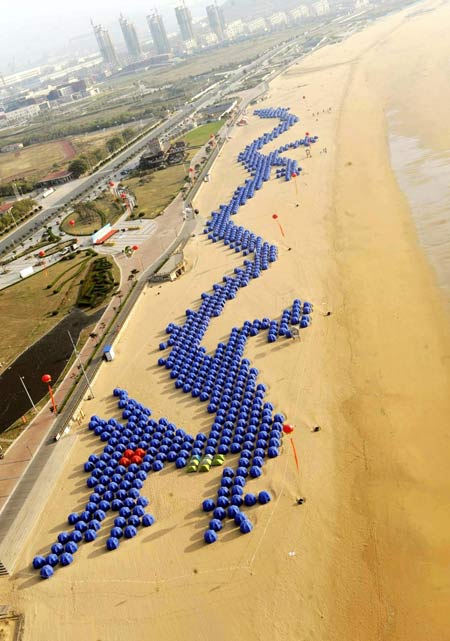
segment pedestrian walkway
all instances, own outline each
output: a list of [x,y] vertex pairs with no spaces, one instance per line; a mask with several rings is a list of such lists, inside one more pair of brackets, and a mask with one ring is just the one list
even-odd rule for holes
[[[112,226],[112,229],[117,229],[118,231],[111,239],[111,245],[108,244],[96,246],[96,249],[99,253],[113,255],[121,254],[127,246],[131,247],[136,246],[141,247],[142,243],[148,240],[157,230],[158,224],[151,220],[142,220],[142,222],[138,221],[119,221]],[[130,229],[130,227],[136,227],[136,229]],[[126,229],[126,231],[121,230]]]

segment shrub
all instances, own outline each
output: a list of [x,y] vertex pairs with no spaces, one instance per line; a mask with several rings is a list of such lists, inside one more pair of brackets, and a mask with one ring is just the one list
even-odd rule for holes
[[93,308],[102,303],[115,286],[112,274],[112,265],[106,257],[101,257],[94,260],[85,279],[81,287],[77,303],[81,307],[88,307]]

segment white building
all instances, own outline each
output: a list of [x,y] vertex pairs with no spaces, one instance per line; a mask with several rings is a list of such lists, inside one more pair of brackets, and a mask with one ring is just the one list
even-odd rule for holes
[[252,34],[260,32],[263,32],[267,30],[267,24],[264,18],[260,17],[260,18],[255,19],[246,23],[246,26],[248,33]]
[[227,38],[231,40],[237,38],[245,32],[245,23],[240,19],[229,23],[226,28],[225,33]]
[[201,36],[201,44],[208,46],[212,46],[218,43],[219,41],[217,36],[215,33],[211,32],[212,33],[206,33]]
[[287,24],[288,20],[286,13],[282,12],[276,12],[267,18],[268,23],[271,28],[276,28],[285,26]]
[[185,51],[189,54],[198,49],[198,44],[196,40],[192,39],[183,42],[183,47]]
[[329,13],[330,9],[329,5],[328,0],[318,0],[312,4],[311,7],[313,11],[313,13],[317,16],[321,16],[326,14]]
[[6,120],[11,123],[16,122],[21,122],[32,119],[35,116],[41,111],[39,105],[32,104],[6,113]]
[[[15,143],[4,146],[0,150],[0,152],[3,153],[13,152],[18,151],[23,148],[23,143]],[[1,114],[0,112],[0,116],[1,118]]]
[[304,18],[308,17],[309,15],[309,10],[307,6],[305,5],[299,5],[299,6],[291,10],[289,13],[291,20],[296,21],[294,22],[300,21]]

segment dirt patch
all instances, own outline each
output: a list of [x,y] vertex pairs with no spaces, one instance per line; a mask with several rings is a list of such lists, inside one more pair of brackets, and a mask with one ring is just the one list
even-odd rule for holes
[[70,160],[74,158],[77,154],[77,150],[75,148],[73,144],[70,140],[60,140],[59,143],[65,157],[65,160]]

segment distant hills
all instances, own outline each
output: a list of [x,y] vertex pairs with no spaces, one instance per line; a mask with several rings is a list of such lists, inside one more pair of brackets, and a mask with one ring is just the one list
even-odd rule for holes
[[222,5],[226,21],[230,21],[238,19],[242,19],[246,21],[267,16],[280,11],[284,11],[295,8],[301,4],[310,4],[301,0],[285,0],[281,3],[277,0],[225,0]]

